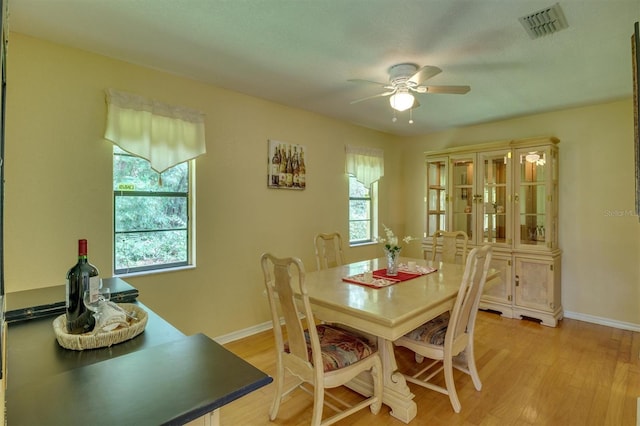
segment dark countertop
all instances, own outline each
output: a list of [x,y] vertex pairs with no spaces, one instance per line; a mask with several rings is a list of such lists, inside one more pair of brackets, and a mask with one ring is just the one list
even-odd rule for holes
[[[52,315],[58,315],[65,312],[65,300],[66,290],[65,285],[55,286],[31,290],[27,290],[8,294],[6,299],[5,314],[5,320],[8,323],[41,317],[48,317]],[[108,287],[111,291],[111,299],[117,303],[132,302],[136,300],[138,296],[138,290],[123,280],[117,277],[102,279],[103,286]]]
[[46,376],[58,373],[104,361],[137,351],[184,338],[184,334],[139,302],[137,304],[148,313],[148,321],[144,332],[135,338],[107,348],[79,351],[68,350],[59,346],[54,333],[52,324],[56,316],[45,317],[22,321],[9,323],[7,334],[7,365],[5,377],[7,386],[7,397],[11,397],[11,389],[18,387]]
[[6,421],[9,426],[32,425],[135,425],[184,424],[271,382],[271,378],[204,335],[184,336],[181,332],[145,306],[138,303],[149,315],[145,332],[133,339],[107,348],[79,351],[66,350],[58,345],[51,325],[56,315],[11,322],[8,326],[6,345]]

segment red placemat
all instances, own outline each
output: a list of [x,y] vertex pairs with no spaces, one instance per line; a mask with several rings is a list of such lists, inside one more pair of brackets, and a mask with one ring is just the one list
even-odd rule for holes
[[412,279],[422,275],[422,274],[418,273],[414,273],[398,271],[396,276],[390,276],[386,275],[387,269],[385,268],[374,271],[373,273],[374,278],[381,278],[385,279],[394,280],[400,282]]
[[377,270],[372,272],[373,280],[367,283],[364,279],[364,274],[358,274],[342,278],[342,281],[374,288],[381,288],[396,284],[400,282],[409,280],[418,277],[427,273],[433,272],[437,269],[431,268],[426,268],[428,272],[421,273],[419,272],[415,273],[399,271],[397,276],[390,276],[386,275],[387,268]]

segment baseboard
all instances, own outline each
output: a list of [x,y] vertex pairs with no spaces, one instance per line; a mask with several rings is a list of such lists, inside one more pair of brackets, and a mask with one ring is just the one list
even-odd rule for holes
[[[640,324],[636,324],[618,321],[600,317],[568,311],[564,311],[564,317],[568,318],[615,328],[638,332],[640,332]],[[272,321],[268,321],[263,323],[223,335],[215,337],[214,340],[220,344],[224,344],[238,340],[268,330],[272,329]]]
[[231,342],[268,330],[272,329],[273,325],[271,321],[268,321],[263,323],[240,330],[230,333],[216,337],[213,340],[222,345]]
[[640,324],[629,323],[591,315],[567,311],[564,311],[564,318],[574,319],[586,322],[593,323],[610,327],[626,330],[637,332],[640,332]]

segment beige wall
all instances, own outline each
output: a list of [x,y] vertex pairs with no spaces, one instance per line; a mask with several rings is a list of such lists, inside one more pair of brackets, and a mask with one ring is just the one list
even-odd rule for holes
[[[186,79],[12,33],[8,61],[8,98],[6,139],[5,280],[7,292],[63,284],[66,271],[75,261],[76,239],[88,238],[91,261],[107,276],[112,275],[111,247],[111,144],[102,138],[106,109],[103,89],[110,87],[205,111],[208,153],[197,160],[197,269],[127,279],[141,291],[141,300],[186,333],[203,332],[214,337],[268,321],[258,260],[261,252],[300,256],[309,270],[314,269],[312,238],[315,232],[337,230],[347,236],[347,181],[344,171],[344,144],[355,144],[384,148],[386,176],[381,180],[381,219],[400,234],[423,235],[424,151],[456,145],[550,134],[561,138],[561,184],[560,243],[563,250],[563,301],[566,311],[640,325],[640,226],[635,215],[612,216],[633,209],[632,113],[630,100],[449,131],[417,138],[395,137]],[[303,191],[272,190],[266,187],[267,140],[271,138],[306,146],[307,190]],[[376,245],[346,250],[348,261],[382,254]],[[405,253],[419,255],[418,243],[408,246]]]
[[[564,309],[569,315],[589,320],[607,319],[640,327],[640,224],[634,210],[633,112],[631,99],[542,114],[448,131],[403,141],[406,191],[411,194],[424,193],[423,152],[454,146],[499,140],[506,140],[548,135],[560,138],[560,173],[559,244],[562,251],[562,301]],[[417,196],[406,199],[408,232],[416,234],[423,231],[424,204]]]
[[[391,192],[385,188],[399,186],[400,154],[390,136],[309,113],[119,61],[12,33],[8,64],[8,104],[6,137],[5,278],[7,292],[63,284],[67,269],[75,263],[77,238],[88,238],[90,259],[105,276],[111,276],[112,185],[112,144],[102,138],[106,114],[104,91],[108,86],[200,110],[206,113],[207,154],[197,160],[197,269],[127,279],[141,291],[141,300],[187,333],[202,331],[213,337],[268,321],[258,257],[267,250],[281,256],[300,256],[309,269],[315,269],[312,241],[315,233],[337,230],[347,236],[348,191],[344,165],[344,144],[375,146],[385,150],[386,175],[381,184],[382,195]],[[301,191],[267,189],[267,140],[271,138],[306,146],[307,190]],[[379,247],[373,246],[347,250],[346,257],[356,260],[376,254]],[[403,209],[382,210],[383,219],[390,225],[402,226]],[[398,197],[393,203],[403,205]]]

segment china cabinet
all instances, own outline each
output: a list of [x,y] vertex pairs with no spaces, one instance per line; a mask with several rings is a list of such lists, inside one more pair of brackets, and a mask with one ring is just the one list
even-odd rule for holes
[[560,264],[561,252],[558,246],[558,138],[544,137],[482,144],[426,153],[426,218],[423,248],[426,257],[430,259],[431,237],[436,230],[465,231],[469,237],[469,249],[487,244],[493,245],[492,267],[500,271],[500,277],[487,283],[480,305],[482,309],[494,310],[509,318],[529,317],[539,319],[544,325],[555,326],[563,315],[560,290]]

